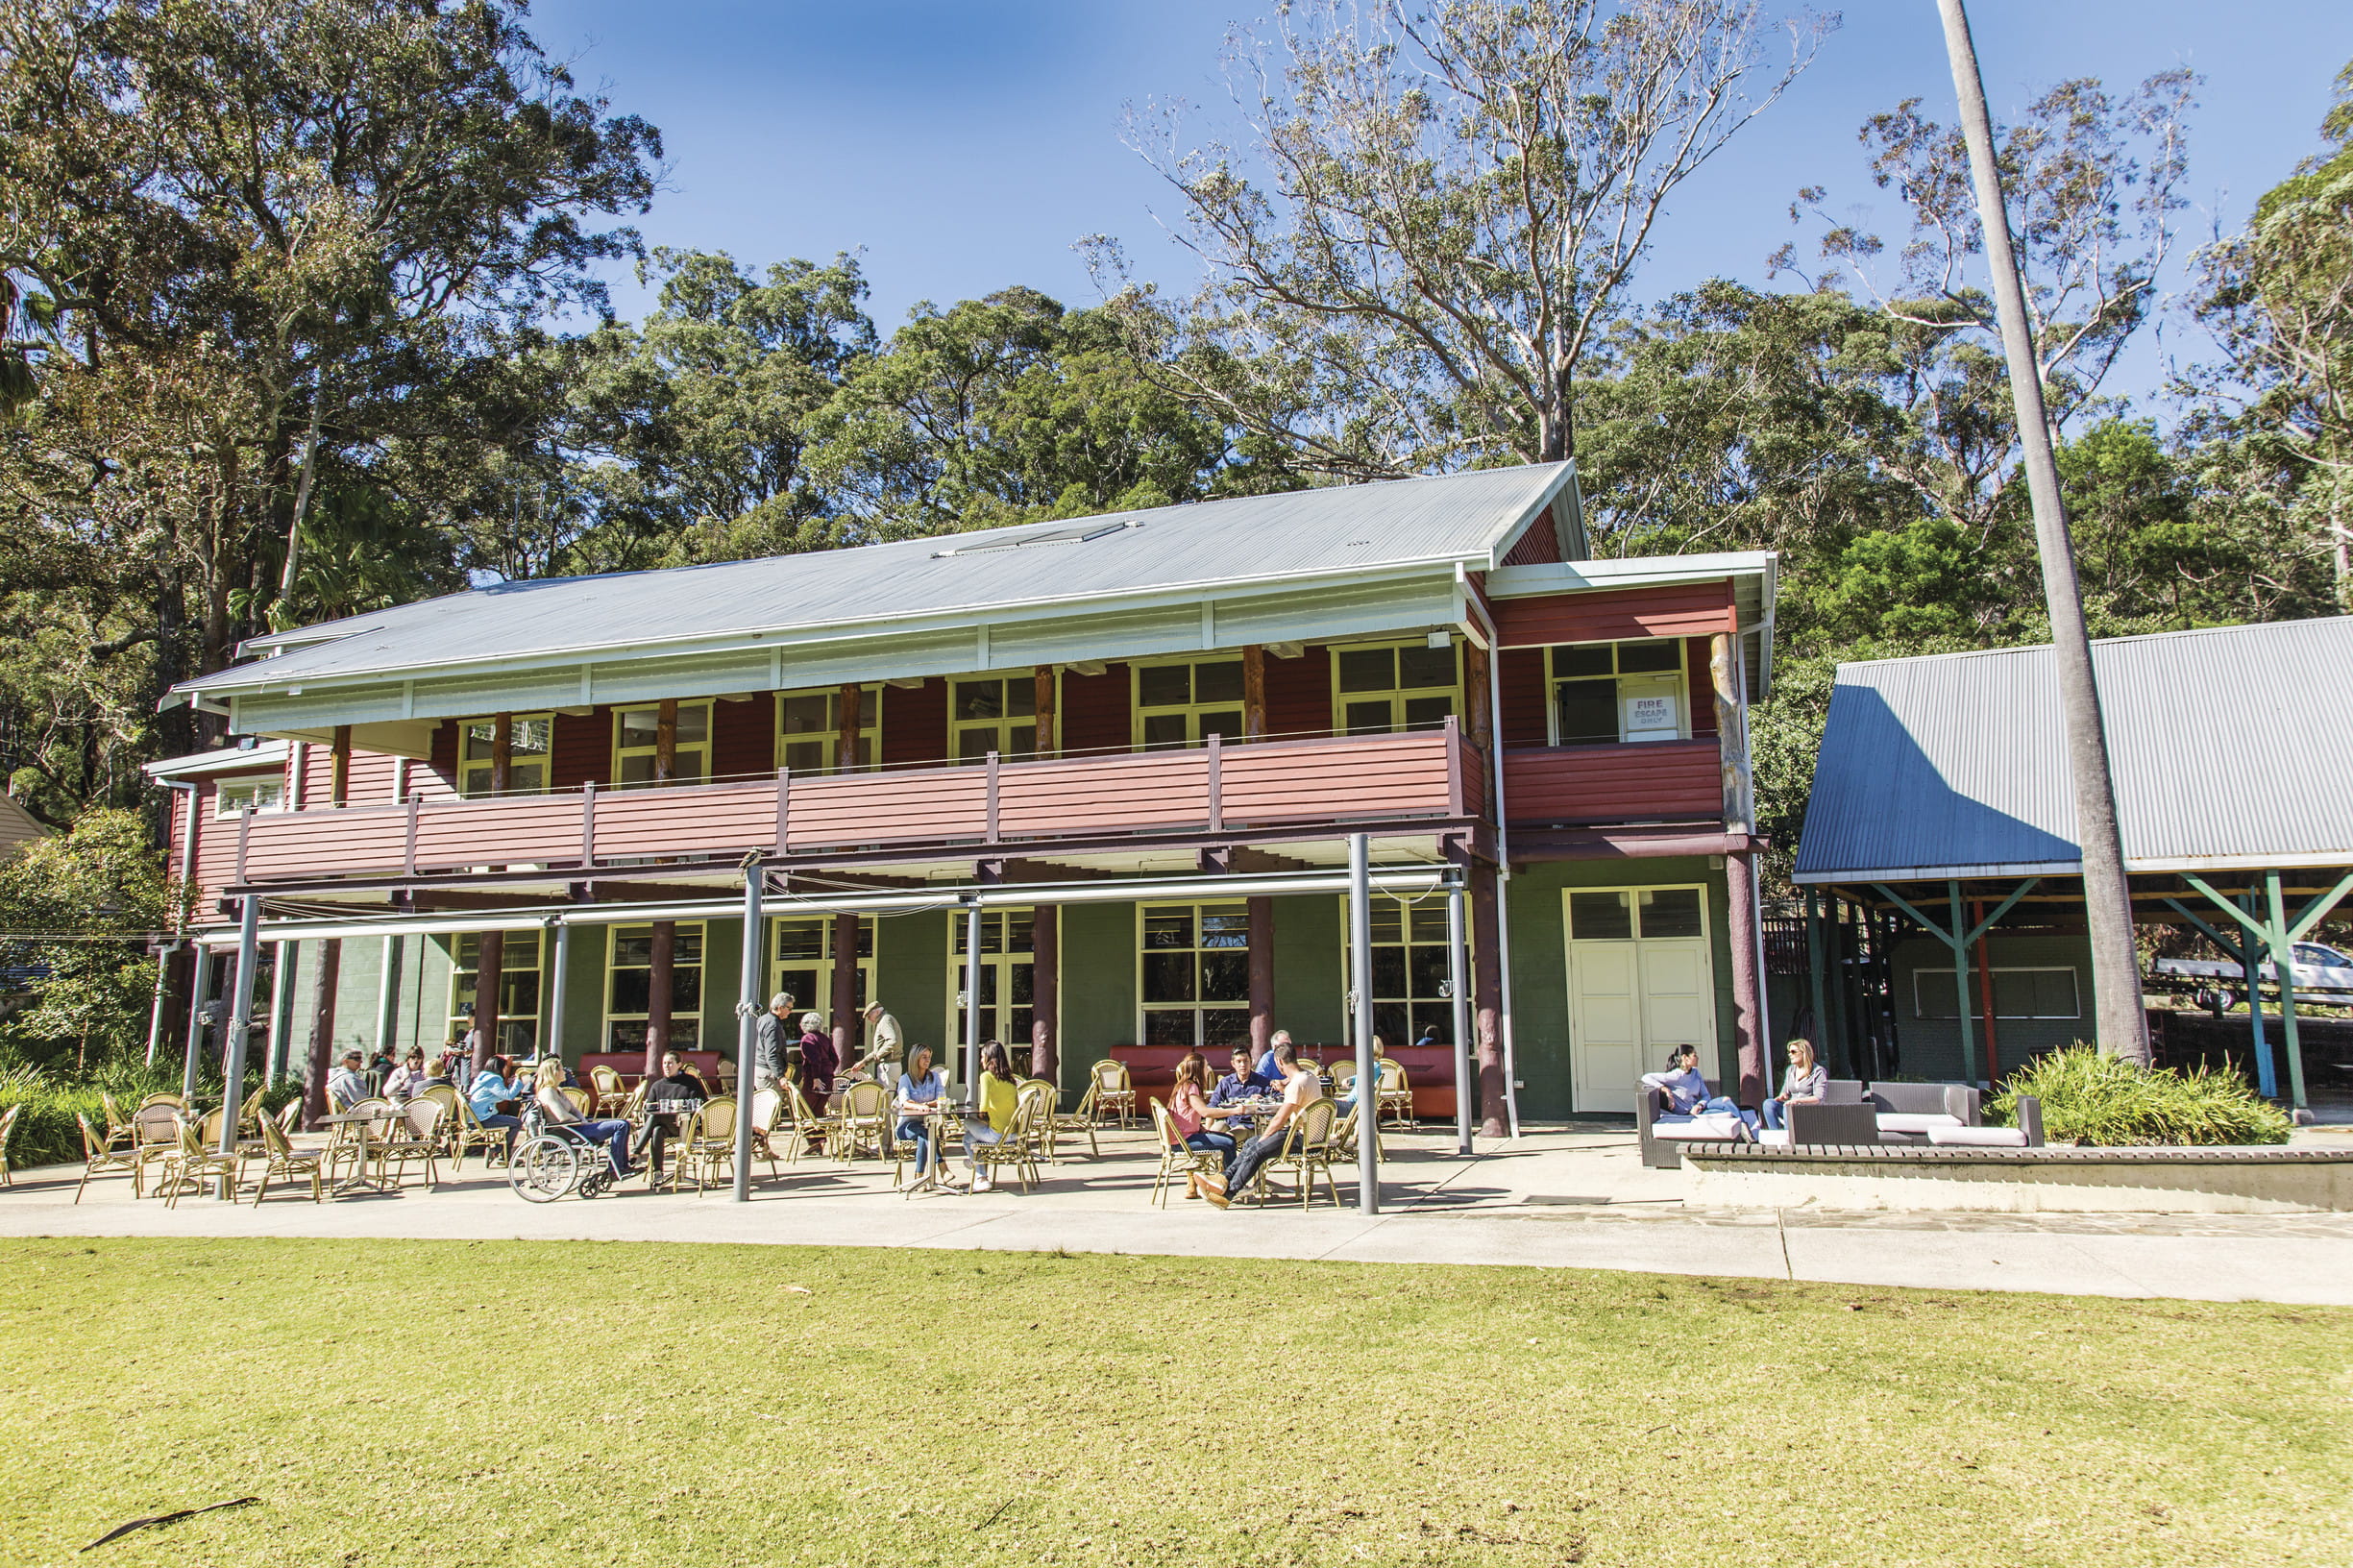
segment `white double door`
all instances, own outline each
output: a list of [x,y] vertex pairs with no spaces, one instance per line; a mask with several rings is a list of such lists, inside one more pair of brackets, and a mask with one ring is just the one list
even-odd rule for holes
[[1639,1075],[1659,1069],[1674,1045],[1696,1044],[1703,1072],[1717,1073],[1715,986],[1703,887],[1667,888],[1573,889],[1564,893],[1574,1103],[1578,1112],[1632,1111]]

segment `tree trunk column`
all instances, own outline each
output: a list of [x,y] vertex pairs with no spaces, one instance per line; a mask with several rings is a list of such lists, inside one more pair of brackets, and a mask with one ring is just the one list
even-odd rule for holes
[[491,1056],[497,1054],[503,965],[503,932],[492,931],[479,935],[478,948],[478,970],[475,1019],[476,1040],[472,1053],[472,1065],[478,1070],[484,1066]]
[[1031,1075],[1059,1085],[1059,907],[1043,904],[1033,911],[1032,1057]]
[[830,1011],[832,1035],[837,1058],[837,1071],[848,1069],[863,1052],[863,1037],[856,992],[858,942],[860,919],[854,912],[835,915],[831,935],[832,963]]
[[1033,680],[1035,725],[1035,754],[1042,759],[1059,753],[1058,692],[1054,665],[1041,665],[1034,668]]
[[1469,872],[1476,1069],[1482,1135],[1500,1138],[1507,1133],[1507,1087],[1501,1044],[1501,988],[1499,882],[1495,867],[1475,860]]
[[[306,1126],[315,1130],[320,1118],[330,1114],[327,1080],[332,1061],[342,940],[330,937],[321,942],[316,982],[317,992],[311,1032],[306,1054],[306,1073],[304,1097]],[[202,953],[198,948],[198,970],[201,974]]]
[[1728,913],[1728,926],[1734,1008],[1734,1035],[1740,1105],[1758,1107],[1770,1091],[1761,1022],[1763,1017],[1759,987],[1753,856],[1747,852],[1726,856]]
[[1274,993],[1273,898],[1262,894],[1248,899],[1248,948],[1249,1035],[1253,1063],[1262,1059],[1268,1048],[1273,1031]]
[[859,771],[858,744],[863,724],[864,688],[858,683],[846,683],[840,688],[837,702],[839,721],[836,737],[836,772],[846,773]]
[[1243,648],[1243,711],[1242,739],[1247,742],[1262,741],[1267,734],[1263,647],[1256,644]]
[[645,1033],[644,1074],[650,1078],[659,1076],[662,1054],[667,1050],[672,1023],[672,990],[674,970],[675,922],[658,921],[651,925],[649,983],[648,1015]]

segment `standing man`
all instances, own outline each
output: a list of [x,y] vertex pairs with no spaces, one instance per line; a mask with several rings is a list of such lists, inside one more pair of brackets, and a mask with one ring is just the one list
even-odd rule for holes
[[878,998],[869,1002],[862,1016],[870,1030],[868,1049],[856,1065],[856,1069],[886,1083],[893,1081],[895,1066],[904,1059],[904,1045],[899,1026]]
[[1290,1125],[1306,1106],[1322,1096],[1319,1077],[1297,1064],[1293,1045],[1286,1033],[1277,1035],[1268,1051],[1285,1080],[1282,1103],[1263,1132],[1242,1148],[1227,1175],[1201,1174],[1197,1179],[1204,1195],[1220,1211],[1228,1207],[1230,1190],[1245,1190],[1262,1166],[1281,1150]]
[[788,1060],[788,1042],[797,1040],[789,1031],[789,1018],[797,1001],[791,992],[779,992],[771,997],[768,1013],[758,1020],[753,1063],[751,1087],[754,1091],[775,1088],[784,1080]]

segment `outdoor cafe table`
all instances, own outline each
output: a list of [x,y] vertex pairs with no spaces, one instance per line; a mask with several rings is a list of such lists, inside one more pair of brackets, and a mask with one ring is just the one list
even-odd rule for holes
[[322,1158],[328,1168],[333,1168],[336,1152],[355,1142],[359,1152],[354,1175],[333,1187],[332,1194],[338,1197],[364,1188],[380,1192],[386,1189],[380,1168],[375,1177],[368,1176],[367,1147],[364,1129],[371,1124],[401,1120],[404,1111],[388,1107],[374,1111],[335,1114],[319,1118],[319,1124],[333,1129],[331,1143]]

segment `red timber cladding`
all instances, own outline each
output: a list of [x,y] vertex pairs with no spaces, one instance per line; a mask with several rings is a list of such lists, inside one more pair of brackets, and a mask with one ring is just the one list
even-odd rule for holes
[[[555,714],[552,721],[550,788],[557,792],[576,791],[591,780],[600,784],[609,782],[613,720],[609,707],[600,706],[583,715]],[[441,728],[453,731],[457,725],[446,723]]]
[[716,700],[713,704],[713,731],[711,772],[715,778],[743,778],[773,774],[776,764],[775,726],[776,702],[772,693],[761,692],[746,701]]
[[1209,818],[1208,753],[1194,749],[1124,756],[1102,756],[1002,767],[999,773],[998,836],[1004,838],[1171,828],[1206,824]]
[[1549,738],[1545,668],[1546,650],[1532,648],[1505,648],[1496,663],[1502,736],[1506,747],[1544,746]]
[[1561,559],[1552,510],[1549,506],[1530,527],[1505,556],[1502,565],[1512,566],[1558,563]]
[[1498,600],[1493,603],[1500,633],[1506,647],[1531,647],[1554,644],[1638,639],[1651,636],[1707,636],[1731,629],[1733,612],[1731,582],[1723,581],[1599,592],[1582,592]]
[[882,688],[881,762],[886,767],[939,762],[947,756],[948,690],[944,678],[927,678],[920,688]]
[[987,769],[973,766],[882,775],[844,775],[794,781],[789,790],[789,844],[813,847],[846,846],[955,839],[983,840],[987,829]]
[[1332,698],[1331,650],[1326,645],[1310,646],[1300,657],[1286,659],[1267,656],[1263,663],[1268,734],[1275,737],[1321,736],[1332,730]]
[[194,796],[196,847],[194,879],[198,890],[195,907],[200,919],[212,910],[221,893],[235,881],[237,820],[215,817],[215,780],[200,780]]
[[1707,820],[1721,821],[1722,790],[1718,746],[1713,738],[1607,747],[1543,747],[1507,751],[1504,762],[1508,817],[1513,823]]
[[[636,789],[600,793],[595,801],[594,852],[599,858],[727,853],[772,846],[775,839],[775,786],[772,780],[668,790]],[[580,803],[576,800],[548,803],[569,807],[563,814],[571,827],[571,849],[551,851],[547,857],[514,854],[511,859],[577,857],[579,841]]]
[[1690,705],[1689,723],[1695,736],[1713,736],[1718,732],[1713,697],[1712,654],[1709,638],[1694,637],[1687,640],[1685,660]]
[[1349,815],[1450,814],[1452,796],[1448,769],[1449,749],[1443,732],[1423,731],[1394,735],[1269,744],[1225,748],[1221,772],[1221,814],[1226,826],[1329,819]]
[[[458,796],[457,767],[459,740],[465,721],[444,721],[432,730],[429,760],[411,772],[429,777],[439,786],[438,793],[451,798]],[[425,776],[415,780],[421,785],[425,783]]]
[[1127,749],[1133,743],[1131,709],[1132,679],[1128,664],[1113,662],[1100,675],[1089,676],[1066,671],[1063,676],[1060,749],[1066,753]]

